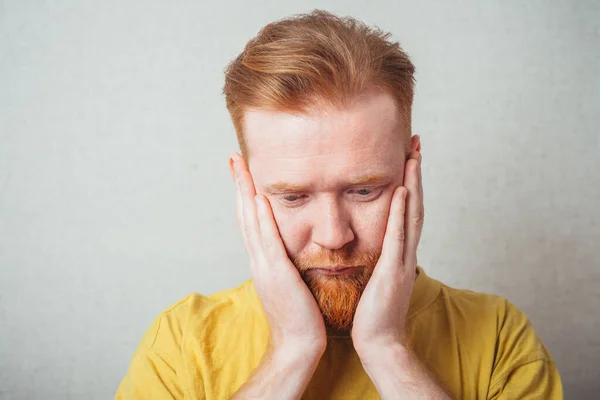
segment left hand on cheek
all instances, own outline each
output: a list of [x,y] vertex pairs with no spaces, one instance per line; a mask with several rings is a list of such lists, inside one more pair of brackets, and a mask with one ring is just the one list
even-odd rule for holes
[[355,348],[362,359],[361,353],[368,354],[395,344],[405,345],[406,321],[411,296],[416,276],[417,257],[416,252],[422,229],[424,216],[420,162],[421,154],[413,150],[405,166],[404,185],[397,188],[393,195],[381,255],[370,279],[362,295],[356,311],[351,334]]

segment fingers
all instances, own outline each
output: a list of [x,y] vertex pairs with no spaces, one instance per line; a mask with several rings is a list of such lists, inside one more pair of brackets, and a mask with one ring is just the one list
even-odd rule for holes
[[244,244],[252,260],[257,262],[256,258],[260,256],[260,249],[261,245],[259,225],[256,210],[256,205],[254,198],[256,194],[252,178],[243,159],[236,153],[232,157],[234,161],[233,166],[236,184],[238,208],[238,220],[242,233]]
[[266,197],[258,194],[255,198],[257,209],[262,243],[267,259],[272,260],[287,259],[287,253],[283,244],[270,204]]
[[[387,265],[390,268],[395,269],[403,263],[403,256],[405,245],[405,230],[404,226],[406,197],[407,189],[400,185],[394,192],[392,198],[385,236],[383,242],[382,253],[379,261],[384,261],[377,264]],[[381,268],[376,268],[375,273]]]
[[416,253],[422,229],[424,217],[424,211],[422,197],[422,189],[420,167],[421,155],[415,151],[411,153],[409,160],[406,162],[404,186],[408,189],[406,204],[406,217],[404,223],[405,238],[404,263],[409,265],[416,264]]
[[[272,277],[283,271],[277,265],[282,266],[281,260],[289,260],[287,253],[279,232],[270,203],[265,196],[256,194],[253,181],[244,161],[239,156],[234,158],[234,172],[237,188],[239,220],[244,242],[251,259],[251,271],[257,285],[268,276]],[[297,278],[301,279],[297,272],[290,263],[290,271],[295,272]]]
[[393,195],[382,250],[381,260],[387,260],[386,264],[395,269],[399,266],[406,266],[411,269],[416,263],[416,253],[423,223],[423,215],[422,190],[420,170],[421,155],[417,151],[413,151],[406,162],[404,178],[404,185],[397,188]]

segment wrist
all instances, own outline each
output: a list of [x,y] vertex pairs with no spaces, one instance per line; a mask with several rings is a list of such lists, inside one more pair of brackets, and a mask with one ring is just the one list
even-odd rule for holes
[[418,359],[411,349],[399,342],[384,349],[380,348],[374,349],[369,353],[363,353],[361,360],[364,369],[376,388],[382,399],[410,398],[419,399],[423,398],[430,399],[450,400],[451,398],[445,390],[436,381],[434,377]]
[[270,349],[273,359],[284,364],[302,361],[305,363],[309,363],[318,362],[324,353],[326,346],[320,343],[302,341],[288,340],[277,343],[270,343]]
[[284,358],[296,358],[300,356],[320,358],[326,349],[327,343],[327,339],[325,334],[305,335],[300,337],[282,333],[280,330],[271,330],[269,338],[269,349]]
[[388,364],[387,360],[393,360],[399,364],[406,364],[413,358],[412,353],[408,347],[403,343],[399,341],[395,342],[390,342],[386,344],[380,344],[362,345],[355,349],[366,371],[373,369],[380,365]]
[[308,346],[287,342],[286,346],[280,346],[274,347],[271,342],[259,365],[254,371],[252,376],[234,395],[233,399],[300,399],[315,371],[322,355],[315,346]]
[[371,337],[360,341],[358,337],[353,336],[353,345],[361,361],[365,362],[376,361],[393,353],[402,356],[410,354],[409,349],[409,339],[407,331],[402,331],[394,334],[386,335],[376,338]]

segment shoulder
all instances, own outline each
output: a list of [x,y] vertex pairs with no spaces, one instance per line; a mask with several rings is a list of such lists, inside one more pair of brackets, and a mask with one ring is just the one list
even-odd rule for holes
[[433,313],[438,316],[445,316],[453,319],[457,322],[480,323],[500,325],[503,320],[507,318],[511,321],[524,319],[524,315],[521,311],[506,299],[500,296],[464,289],[458,289],[447,285],[425,274],[424,270],[419,267],[419,275],[417,279],[411,300],[411,306],[415,316],[422,313],[426,314],[426,320],[432,319],[428,314]]
[[252,302],[247,300],[252,293],[252,281],[247,281],[238,287],[222,291],[209,295],[205,295],[198,293],[191,293],[173,304],[157,315],[145,332],[135,353],[141,353],[150,351],[170,354],[174,355],[179,353],[186,336],[190,333],[201,336],[203,331],[210,331],[212,327],[225,317],[231,319],[235,313],[244,312],[239,308],[252,307]]
[[504,297],[492,294],[478,292],[462,289],[457,289],[441,284],[440,294],[437,300],[437,307],[443,307],[452,318],[468,327],[469,331],[490,333],[494,332],[498,354],[508,353],[512,346],[518,345],[519,350],[527,350],[527,357],[544,357],[546,352],[530,321],[527,316],[521,309]]
[[[207,332],[217,332],[223,320],[231,317],[241,308],[251,306],[252,302],[245,301],[251,294],[252,284],[248,281],[238,287],[206,296],[196,293],[188,295],[166,309],[158,315],[146,330],[131,360],[128,371],[117,392],[116,398],[121,399],[146,398],[183,398],[183,391],[189,381],[180,382],[183,373],[186,356],[186,343],[199,343],[207,336]],[[199,387],[202,383],[196,380],[195,385]]]
[[[502,296],[453,288],[443,285],[438,300],[448,308],[448,314],[462,325],[461,334],[470,341],[488,343],[484,346],[491,350],[491,359],[490,393],[512,390],[533,386],[527,389],[528,393],[535,393],[535,385],[543,382],[547,390],[555,394],[561,392],[560,379],[554,361],[526,314],[518,307]],[[519,396],[513,398],[525,398]]]
[[[480,354],[490,354],[495,368],[507,363],[513,365],[524,363],[539,359],[549,359],[549,355],[528,318],[524,312],[506,298],[493,294],[477,292],[470,290],[453,288],[423,274],[423,279],[420,283],[420,291],[422,308],[421,315],[417,317],[423,330],[428,331],[435,325],[437,332],[445,332],[442,336],[448,340],[459,340],[470,349]],[[488,353],[493,349],[493,354]]]
[[144,338],[148,347],[155,348],[165,344],[165,340],[172,344],[178,344],[189,331],[199,335],[202,330],[208,329],[222,319],[231,318],[237,313],[244,312],[244,308],[254,306],[251,300],[252,290],[252,281],[247,281],[237,287],[221,291],[210,295],[205,295],[198,293],[192,293],[181,299],[160,313],[151,326]]
[[544,350],[527,315],[519,308],[503,296],[460,289],[456,289],[442,284],[439,300],[458,318],[464,319],[469,325],[484,323],[490,326],[495,331],[499,351],[503,350],[503,345],[507,345],[517,339],[522,346],[527,345],[532,352],[542,356]]
[[483,315],[489,317],[493,317],[500,324],[507,319],[511,321],[526,318],[524,313],[517,307],[504,297],[492,294],[463,289],[452,288],[442,284],[441,294],[441,298],[447,301],[453,307],[467,312],[472,315]]

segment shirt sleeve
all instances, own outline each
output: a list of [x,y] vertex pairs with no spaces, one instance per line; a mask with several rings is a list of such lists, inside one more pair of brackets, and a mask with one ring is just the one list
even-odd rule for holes
[[558,400],[563,398],[563,389],[559,373],[550,354],[536,333],[532,325],[523,312],[506,300],[498,315],[498,324],[499,328],[496,355],[488,393],[488,400],[531,399]]
[[514,368],[506,378],[496,384],[490,391],[492,395],[490,399],[498,400],[521,399],[529,400],[527,399],[559,400],[563,400],[563,391],[559,374],[553,362],[546,359],[540,359],[523,364]]
[[136,351],[133,356],[127,373],[117,390],[115,400],[150,399],[183,399],[183,393],[178,377],[178,369],[182,363],[181,348],[181,329],[177,320],[172,314],[165,312],[156,319],[145,333]]

